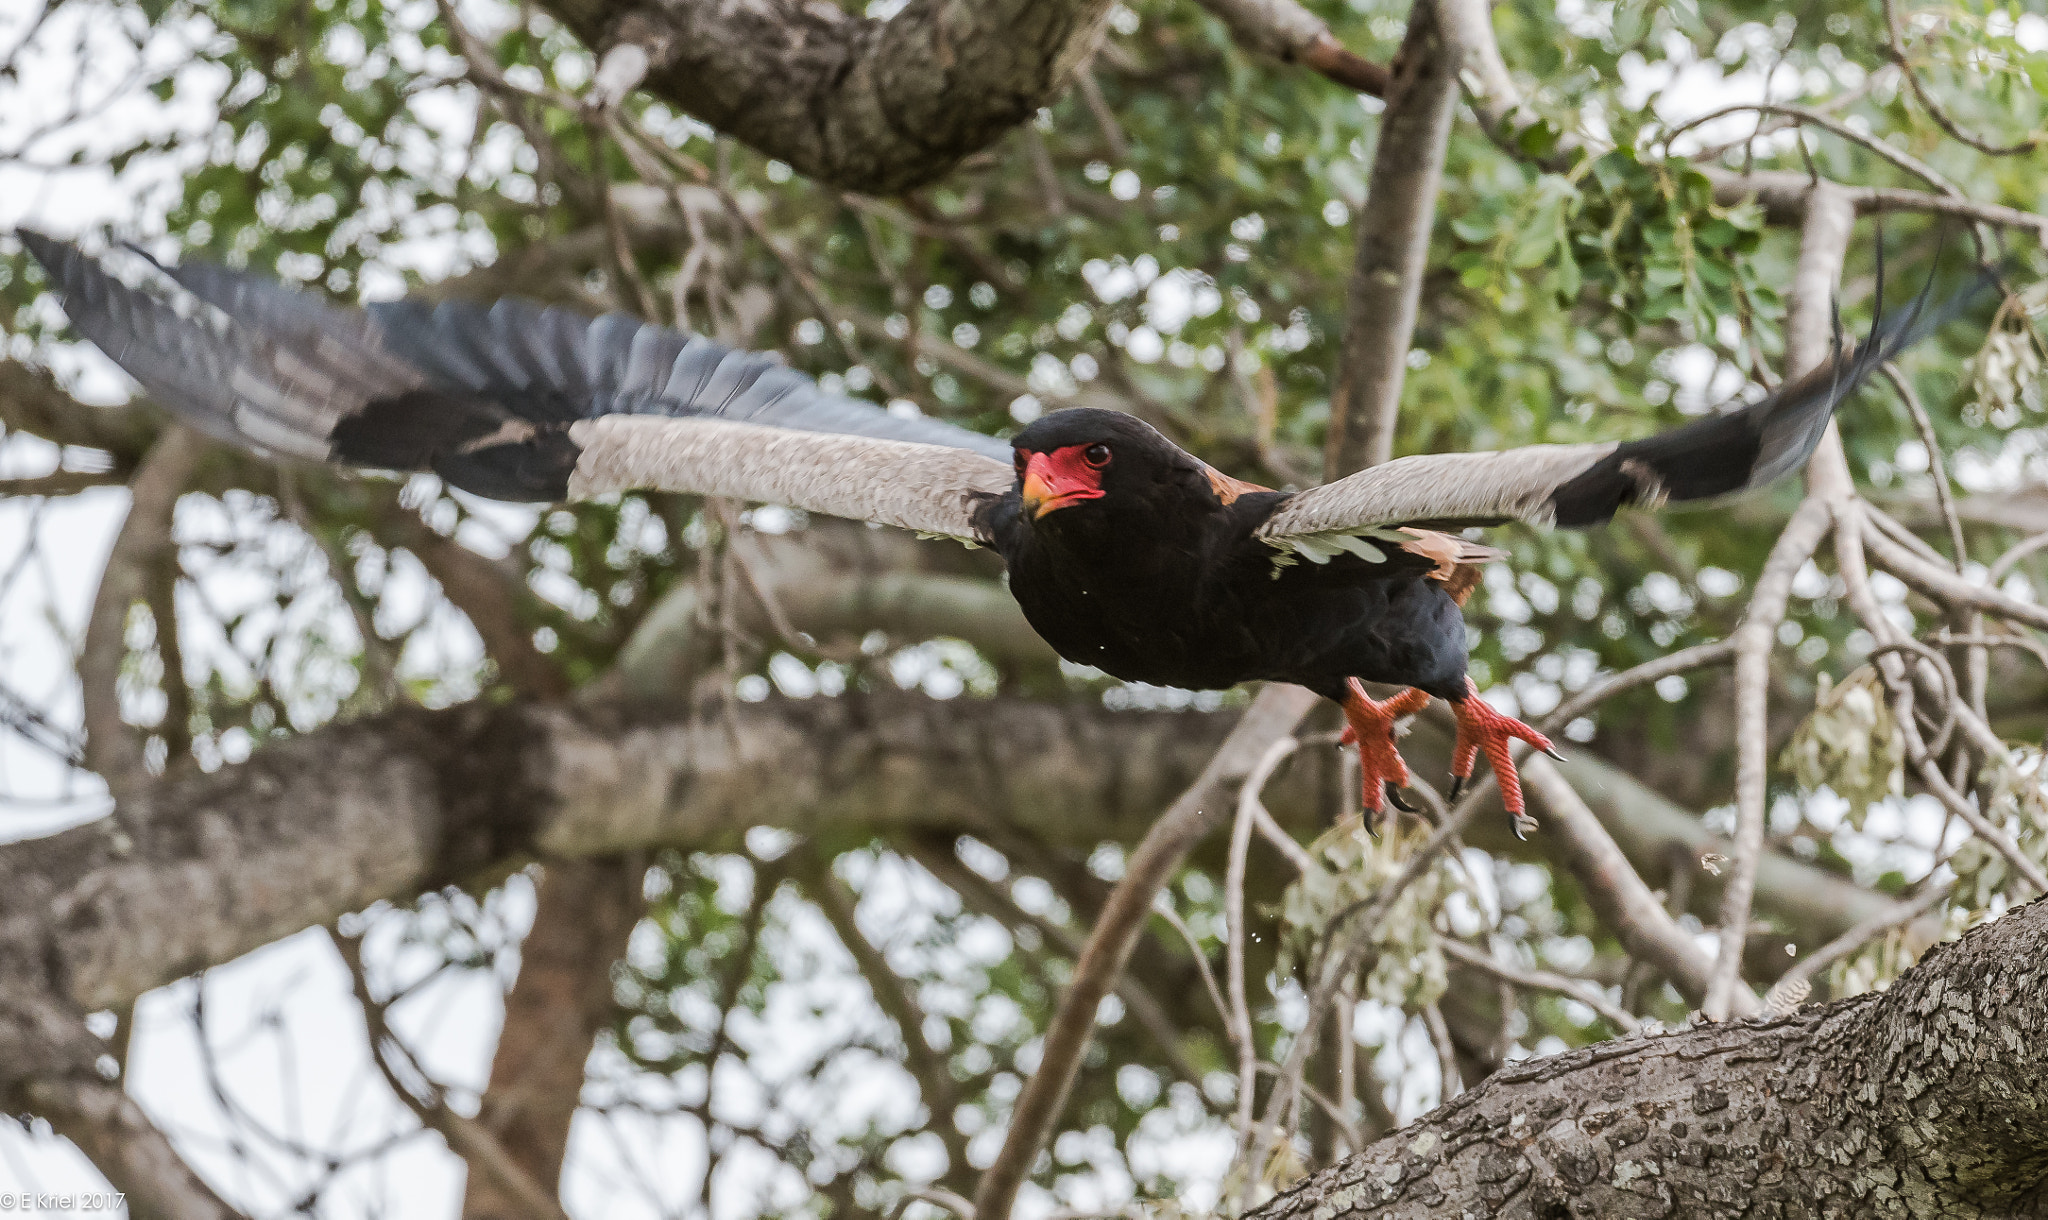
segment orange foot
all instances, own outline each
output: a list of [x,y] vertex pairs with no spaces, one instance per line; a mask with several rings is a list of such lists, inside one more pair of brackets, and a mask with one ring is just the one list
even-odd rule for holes
[[1397,789],[1410,783],[1410,774],[1395,745],[1394,727],[1398,718],[1420,710],[1428,704],[1430,695],[1413,687],[1382,702],[1368,697],[1358,679],[1347,679],[1349,692],[1342,706],[1348,725],[1340,740],[1346,744],[1357,743],[1362,775],[1361,793],[1365,810],[1376,815],[1383,811],[1383,803],[1392,803],[1398,810],[1414,811],[1398,794]]
[[1457,734],[1454,748],[1450,799],[1455,800],[1471,777],[1477,754],[1483,749],[1492,765],[1505,809],[1512,816],[1517,837],[1526,838],[1525,830],[1535,823],[1526,813],[1520,781],[1509,747],[1510,739],[1519,739],[1555,758],[1562,759],[1545,735],[1518,720],[1501,714],[1484,701],[1468,677],[1468,696],[1452,703],[1457,717]]

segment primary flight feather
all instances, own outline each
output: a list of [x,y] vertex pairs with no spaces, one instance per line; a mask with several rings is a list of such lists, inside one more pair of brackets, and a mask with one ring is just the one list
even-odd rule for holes
[[[430,470],[480,496],[525,501],[576,500],[635,488],[734,497],[958,537],[996,548],[1027,620],[1061,655],[1127,680],[1206,690],[1258,679],[1299,683],[1340,704],[1360,751],[1366,808],[1377,811],[1410,777],[1392,741],[1395,720],[1440,696],[1457,712],[1454,789],[1486,752],[1519,828],[1524,805],[1508,746],[1516,738],[1549,750],[1543,735],[1487,706],[1469,680],[1461,604],[1494,551],[1443,528],[1512,520],[1576,528],[1605,521],[1623,506],[1701,499],[1760,485],[1802,465],[1836,407],[1870,371],[1927,331],[1953,308],[1878,321],[1868,339],[1754,404],[1641,440],[1403,458],[1297,494],[1274,491],[1223,476],[1128,414],[1080,408],[1050,413],[1007,441],[831,394],[779,361],[614,313],[597,318],[511,299],[483,306],[403,300],[345,309],[263,277],[202,263],[152,264],[166,282],[132,288],[74,246],[25,231],[19,237],[50,274],[72,321],[163,405],[207,434],[268,454],[397,470]],[[1410,688],[1382,702],[1368,698],[1361,680]]]

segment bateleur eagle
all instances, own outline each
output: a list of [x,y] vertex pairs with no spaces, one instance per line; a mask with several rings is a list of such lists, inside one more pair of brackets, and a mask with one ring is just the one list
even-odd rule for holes
[[[1484,751],[1519,828],[1524,804],[1508,747],[1512,738],[1550,749],[1541,733],[1490,708],[1470,681],[1461,604],[1496,551],[1445,530],[1517,519],[1541,526],[1582,527],[1607,521],[1620,507],[1702,499],[1764,484],[1804,464],[1837,406],[1864,376],[1936,323],[1919,309],[1876,323],[1868,340],[1752,404],[1641,440],[1406,457],[1294,494],[1227,478],[1130,415],[1081,407],[1050,413],[1004,441],[927,418],[905,418],[830,392],[776,360],[617,314],[594,318],[513,299],[487,306],[402,300],[344,309],[262,277],[201,263],[154,267],[167,282],[132,288],[73,246],[25,231],[20,238],[51,275],[71,320],[169,410],[207,434],[268,455],[437,474],[455,486],[496,500],[563,501],[647,488],[766,502],[992,545],[1007,562],[1011,589],[1032,626],[1064,657],[1126,680],[1205,690],[1256,680],[1296,682],[1340,704],[1359,748],[1368,810],[1410,779],[1393,741],[1395,720],[1441,697],[1457,711],[1454,792]],[[1384,702],[1368,698],[1361,680],[1409,688]]]

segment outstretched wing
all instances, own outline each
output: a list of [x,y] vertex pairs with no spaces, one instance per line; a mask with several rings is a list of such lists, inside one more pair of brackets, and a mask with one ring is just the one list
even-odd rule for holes
[[1518,519],[1545,526],[1584,527],[1607,521],[1624,505],[1660,506],[1665,503],[1705,499],[1764,485],[1802,466],[1816,448],[1836,407],[1876,368],[1959,312],[1994,276],[1987,272],[1937,310],[1926,310],[1924,290],[1902,317],[1880,318],[1862,345],[1839,344],[1835,358],[1751,405],[1634,442],[1527,446],[1507,451],[1413,456],[1396,460],[1298,494],[1281,504],[1258,533],[1284,554],[1331,546],[1335,540],[1403,522],[1491,523]]
[[401,301],[345,309],[265,278],[202,263],[157,267],[173,286],[159,292],[129,286],[74,246],[24,231],[20,239],[51,274],[74,326],[138,380],[154,399],[209,435],[266,453],[398,470],[433,470],[457,487],[501,500],[554,501],[640,488],[736,497],[967,538],[978,537],[974,508],[1012,486],[1010,447],[1000,440],[924,417],[898,417],[876,406],[831,394],[769,355],[745,352],[619,314],[594,318],[513,299],[489,306]]

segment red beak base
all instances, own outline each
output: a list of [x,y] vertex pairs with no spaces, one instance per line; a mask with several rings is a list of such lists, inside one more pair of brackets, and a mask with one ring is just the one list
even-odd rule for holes
[[1035,519],[1082,501],[1101,498],[1106,494],[1100,485],[1102,471],[1088,463],[1083,455],[1089,446],[1075,445],[1048,452],[1029,453],[1023,477],[1022,500],[1025,510]]

